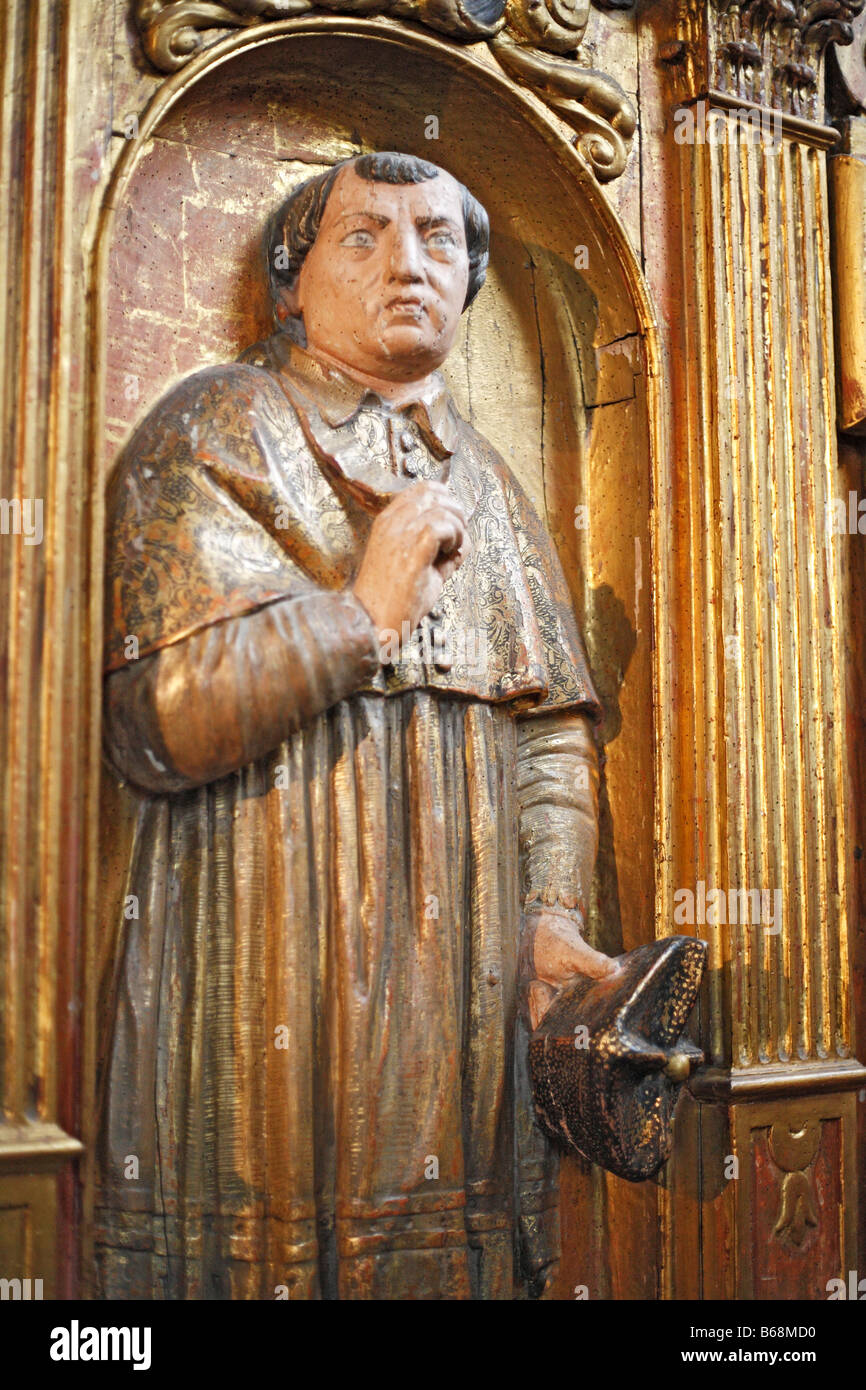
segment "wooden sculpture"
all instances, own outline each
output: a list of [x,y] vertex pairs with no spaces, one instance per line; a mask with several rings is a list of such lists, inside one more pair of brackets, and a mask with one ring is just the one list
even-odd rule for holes
[[[582,939],[596,848],[598,764],[592,724],[600,712],[558,557],[531,504],[494,448],[460,417],[437,371],[453,345],[461,313],[483,286],[488,253],[487,215],[446,171],[413,157],[384,152],[345,161],[300,186],[271,219],[265,242],[278,331],[233,362],[184,379],[139,426],[112,478],[108,501],[105,745],[113,769],[141,793],[126,892],[140,908],[124,925],[102,1061],[102,1155],[96,1224],[101,1290],[106,1297],[508,1298],[549,1293],[558,1254],[557,1153],[534,1120],[527,1037],[574,980],[638,991],[650,962],[609,959]],[[614,1152],[596,1144],[591,1156],[616,1168]]]

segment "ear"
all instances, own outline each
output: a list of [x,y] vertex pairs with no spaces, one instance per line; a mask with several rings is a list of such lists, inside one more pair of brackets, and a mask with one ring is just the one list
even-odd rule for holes
[[285,286],[281,287],[276,297],[275,306],[275,312],[281,324],[291,317],[301,317],[300,297],[297,277],[295,285],[291,287]]

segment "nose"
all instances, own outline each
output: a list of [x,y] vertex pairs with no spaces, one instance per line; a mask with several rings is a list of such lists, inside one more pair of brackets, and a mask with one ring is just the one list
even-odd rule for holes
[[395,224],[393,228],[390,252],[390,271],[393,278],[406,282],[419,281],[422,277],[422,269],[421,250],[415,226]]

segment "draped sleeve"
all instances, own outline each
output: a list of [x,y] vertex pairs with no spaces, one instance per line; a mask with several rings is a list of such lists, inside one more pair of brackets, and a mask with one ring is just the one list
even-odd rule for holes
[[[345,586],[353,571],[352,548],[339,551],[340,522],[320,501],[315,466],[303,473],[308,455],[292,406],[267,373],[237,365],[205,370],[186,380],[154,409],[132,439],[109,486],[108,505],[104,745],[109,762],[120,777],[151,793],[179,792],[215,779],[262,757],[300,727],[374,678],[380,668],[376,632],[362,605]],[[320,527],[330,525],[328,544]]]

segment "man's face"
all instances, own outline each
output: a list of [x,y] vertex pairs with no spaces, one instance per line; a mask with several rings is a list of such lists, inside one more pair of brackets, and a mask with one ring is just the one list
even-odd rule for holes
[[350,165],[339,174],[327,202],[316,241],[302,264],[297,289],[297,308],[302,312],[308,348],[322,351],[348,367],[374,377],[397,381],[422,379],[444,361],[454,341],[466,295],[469,271],[460,186],[444,170],[435,178],[416,184],[397,185],[363,180]]

